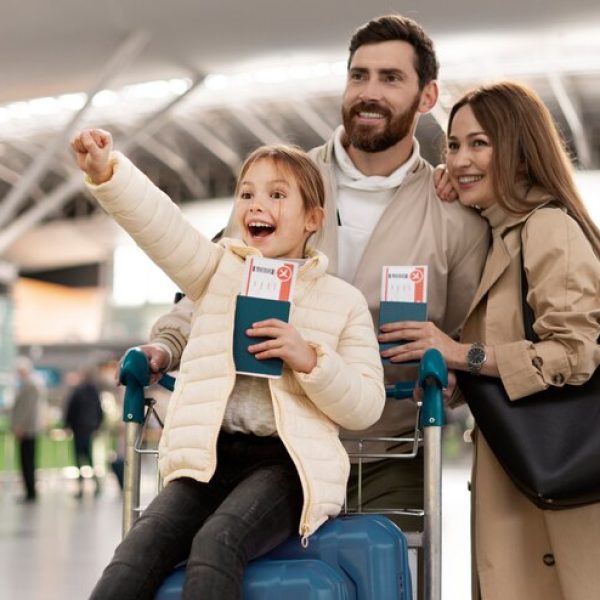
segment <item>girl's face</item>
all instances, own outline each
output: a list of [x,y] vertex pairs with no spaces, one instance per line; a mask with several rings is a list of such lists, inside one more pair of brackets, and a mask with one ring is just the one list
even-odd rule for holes
[[485,208],[495,202],[495,197],[490,179],[490,168],[493,150],[489,137],[478,122],[470,106],[466,104],[456,112],[448,135],[446,163],[449,175],[453,186],[458,193],[460,202],[464,205]]
[[271,159],[263,158],[253,163],[247,171],[238,186],[238,192],[235,203],[235,219],[243,239],[249,246],[259,249],[266,258],[303,258],[306,240],[311,233],[318,230],[322,222],[323,212],[320,208],[305,210],[302,196],[296,180],[284,167],[280,169]]

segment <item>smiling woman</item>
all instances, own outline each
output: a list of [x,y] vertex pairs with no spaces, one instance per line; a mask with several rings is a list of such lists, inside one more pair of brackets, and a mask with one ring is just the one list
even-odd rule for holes
[[[506,82],[478,88],[464,95],[449,112],[447,169],[463,204],[478,207],[491,228],[493,241],[479,286],[457,343],[429,323],[412,325],[405,338],[412,341],[402,347],[407,359],[419,357],[423,347],[436,346],[441,350],[450,368],[498,378],[510,401],[516,403],[552,386],[567,393],[566,385],[585,384],[600,365],[600,349],[597,343],[600,332],[600,235],[577,192],[569,159],[549,112],[534,91],[521,84]],[[512,600],[594,598],[600,588],[597,545],[600,538],[600,503],[557,511],[542,511],[516,487],[496,458],[481,430],[477,430],[473,484],[475,576],[478,584],[474,589],[475,598]],[[526,289],[526,302],[533,312],[535,337],[525,338],[521,290]],[[485,410],[486,397],[469,396],[469,402]]]

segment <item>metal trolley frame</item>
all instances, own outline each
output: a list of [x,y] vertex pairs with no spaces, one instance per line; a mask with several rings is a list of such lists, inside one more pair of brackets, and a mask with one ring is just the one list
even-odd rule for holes
[[[349,513],[403,514],[423,517],[423,532],[409,532],[409,547],[423,549],[423,599],[428,600],[441,600],[442,503],[441,492],[441,429],[444,423],[443,391],[447,384],[447,369],[439,351],[430,348],[420,362],[418,382],[423,391],[413,435],[406,437],[383,437],[355,439],[351,441],[357,444],[357,452],[349,452],[349,456],[358,461],[358,507],[353,510],[345,509]],[[150,372],[146,355],[138,348],[132,348],[126,354],[121,365],[120,380],[125,386],[124,410],[123,414],[126,440],[123,495],[124,499],[122,531],[124,537],[144,508],[140,506],[141,460],[144,455],[158,455],[158,450],[143,448],[144,434],[151,420],[155,419],[162,428],[163,424],[155,408],[155,400],[145,397],[145,388],[150,384]],[[415,458],[422,442],[424,449],[424,510],[389,508],[366,509],[362,505],[362,464],[365,459],[396,459],[403,460]],[[374,453],[365,451],[365,446],[373,442],[388,442],[396,444],[408,444],[410,448],[407,452],[389,453]],[[403,400],[412,398],[413,382],[387,386],[387,397]],[[158,383],[173,392],[175,379],[165,374]],[[157,488],[161,489],[162,483],[158,474]]]

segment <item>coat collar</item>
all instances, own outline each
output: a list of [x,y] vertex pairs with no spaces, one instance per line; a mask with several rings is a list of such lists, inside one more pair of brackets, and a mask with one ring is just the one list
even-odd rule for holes
[[553,198],[541,188],[532,187],[526,195],[523,204],[531,207],[530,211],[517,215],[506,212],[497,202],[483,210],[481,214],[489,222],[492,232],[492,244],[488,254],[481,280],[467,317],[473,312],[475,308],[483,299],[495,283],[499,280],[509,267],[512,259],[521,252],[521,231],[528,218],[536,211],[552,202]]

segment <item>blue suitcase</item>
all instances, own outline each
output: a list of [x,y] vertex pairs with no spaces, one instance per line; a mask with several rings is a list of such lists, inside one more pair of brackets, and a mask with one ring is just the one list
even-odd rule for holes
[[[250,563],[244,576],[242,596],[244,600],[298,600],[352,600],[353,592],[349,591],[347,583],[342,574],[323,561],[307,559],[299,560],[264,560],[260,559]],[[180,566],[165,580],[154,600],[180,600],[182,592],[185,570],[185,566]]]
[[386,517],[378,515],[356,515],[337,518],[326,523],[309,538],[308,548],[303,548],[298,537],[292,537],[259,560],[263,561],[289,559],[318,559],[327,563],[343,575],[351,592],[351,600],[412,600],[412,589],[408,558],[408,548],[406,538],[400,529]]

